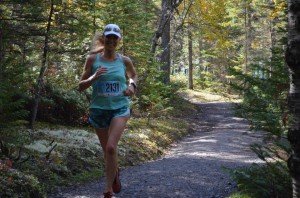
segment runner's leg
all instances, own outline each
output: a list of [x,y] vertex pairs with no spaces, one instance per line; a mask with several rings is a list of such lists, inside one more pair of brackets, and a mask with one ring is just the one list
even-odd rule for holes
[[128,116],[117,117],[113,118],[113,119],[110,125],[109,132],[108,140],[107,142],[105,152],[106,150],[106,176],[107,178],[106,183],[106,187],[105,192],[109,191],[112,192],[112,186],[115,176],[117,169],[117,162],[118,164],[117,155],[117,146],[121,136],[125,128],[127,122],[129,118],[129,114]]
[[104,128],[106,129],[96,129],[96,133],[98,137],[100,144],[102,148],[104,160],[106,161],[105,150],[107,143],[109,135],[108,136],[109,128]]

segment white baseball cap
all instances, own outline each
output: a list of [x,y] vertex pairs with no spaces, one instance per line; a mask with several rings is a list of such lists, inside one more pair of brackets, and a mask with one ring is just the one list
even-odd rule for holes
[[120,39],[121,37],[121,31],[118,25],[114,24],[109,24],[105,26],[103,32],[104,35],[106,36],[112,34],[118,36]]

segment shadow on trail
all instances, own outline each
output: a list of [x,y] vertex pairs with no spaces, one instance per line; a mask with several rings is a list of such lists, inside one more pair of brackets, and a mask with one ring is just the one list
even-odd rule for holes
[[[254,162],[263,164],[249,148],[249,144],[262,142],[262,134],[249,131],[249,125],[246,120],[234,116],[233,111],[234,103],[198,103],[201,112],[188,118],[187,118],[193,131],[194,132],[174,145],[167,154],[158,160],[137,166],[127,167],[121,171],[121,178],[123,190],[115,197],[124,198],[176,198],[186,197],[199,198],[210,198],[225,197],[236,191],[236,185],[231,180],[224,168],[233,168],[249,166]],[[104,179],[102,179],[100,184],[97,182],[88,184],[74,190],[68,194],[61,195],[60,197],[99,197],[103,191]]]
[[235,117],[233,111],[234,103],[199,103],[200,113],[188,119],[191,127],[194,132],[173,146],[167,154],[162,159],[135,167],[131,167],[125,170],[122,177],[124,190],[118,197],[143,197],[205,197],[224,197],[235,191],[236,187],[223,167],[234,168],[248,166],[255,162],[262,163],[250,149],[249,144],[261,142],[262,135],[250,131],[248,122],[244,119]]

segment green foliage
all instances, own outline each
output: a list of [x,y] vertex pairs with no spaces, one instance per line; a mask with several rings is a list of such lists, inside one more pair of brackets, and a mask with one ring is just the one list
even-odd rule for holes
[[143,107],[147,110],[151,110],[157,108],[155,107],[159,108],[159,106],[163,106],[167,104],[169,100],[168,96],[170,96],[170,86],[166,85],[159,81],[156,82],[149,82],[149,83],[147,87],[148,88],[143,91],[143,94],[140,99],[141,105]]
[[237,170],[232,172],[233,177],[236,179],[240,187],[242,193],[246,193],[252,197],[292,197],[292,192],[291,177],[286,162],[291,149],[288,140],[285,138],[276,138],[273,142],[265,145],[255,144],[251,145],[251,149],[261,160],[265,162],[265,165],[254,164],[248,169],[243,169]]
[[287,197],[292,197],[292,191],[291,180],[288,173],[288,169],[285,162],[275,162],[273,163],[269,163],[266,165],[262,165],[254,164],[248,168],[242,168],[233,170],[229,170],[230,173],[235,181],[237,181],[240,194],[241,193],[247,195],[250,197],[258,197],[263,198],[278,197],[282,198]]
[[253,128],[257,130],[262,129],[267,131],[277,136],[285,136],[288,118],[287,111],[287,96],[289,85],[288,86],[289,80],[288,70],[285,64],[284,53],[284,49],[282,46],[286,45],[286,30],[282,30],[282,25],[286,24],[285,15],[286,17],[284,10],[279,12],[277,17],[272,22],[274,26],[273,30],[274,34],[272,38],[274,42],[270,51],[269,60],[263,58],[259,55],[254,59],[256,63],[252,62],[246,73],[240,67],[231,67],[230,71],[236,78],[235,82],[230,83],[233,87],[242,93],[244,98],[242,103],[238,112],[249,120],[251,121]]
[[[48,129],[43,126],[43,129],[35,130],[26,130],[19,126],[1,131],[0,170],[0,181],[6,181],[0,184],[0,188],[3,195],[9,195],[9,197],[19,196],[30,197],[35,197],[27,194],[40,193],[37,197],[41,197],[47,192],[51,191],[55,185],[71,185],[79,181],[84,181],[98,177],[103,174],[103,170],[99,162],[100,156],[100,148],[98,140],[95,134],[87,131],[63,128]],[[24,181],[24,183],[19,182]]]
[[[23,197],[27,198],[34,197],[46,197],[46,194],[42,185],[35,176],[28,174],[26,174],[16,170],[10,170],[4,171],[0,169],[0,181],[1,179],[0,188],[0,197],[3,198],[14,198]],[[1,166],[1,162],[0,160],[0,164]]]
[[[87,123],[88,102],[83,94],[79,94],[74,89],[78,83],[91,39],[95,31],[101,31],[106,23],[117,23],[123,31],[122,43],[120,51],[131,58],[138,72],[140,81],[137,97],[133,104],[133,109],[149,119],[143,121],[153,128],[142,131],[142,137],[137,134],[132,135],[126,143],[130,144],[133,138],[141,138],[145,145],[130,145],[126,149],[126,157],[130,154],[130,146],[134,147],[136,154],[140,154],[139,160],[151,159],[152,154],[160,153],[161,148],[173,141],[170,135],[162,132],[149,123],[150,116],[153,120],[157,117],[168,118],[170,112],[177,116],[183,113],[178,110],[183,107],[171,104],[182,100],[174,97],[178,87],[185,87],[188,80],[183,80],[175,86],[161,83],[158,63],[148,61],[155,58],[149,55],[151,39],[156,27],[157,1],[117,0],[106,0],[102,1],[54,1],[55,5],[48,45],[47,70],[44,78],[46,82],[38,110],[38,119],[47,122],[72,125],[77,124],[83,125]],[[227,12],[205,12],[212,9],[198,9],[208,20],[202,20],[193,26],[194,39],[200,46],[194,46],[195,82],[197,89],[223,90],[227,82],[233,85],[244,97],[240,113],[251,121],[254,129],[264,129],[279,137],[285,137],[286,128],[288,119],[286,98],[288,77],[283,58],[283,46],[287,42],[285,37],[286,13],[266,1],[252,0],[245,3],[238,1],[228,1],[223,5],[224,1],[199,1],[198,3],[208,8],[217,3],[214,7]],[[44,45],[45,27],[49,10],[49,1],[36,0],[34,7],[29,1],[9,0],[0,3],[0,12],[4,20],[0,20],[0,51],[0,138],[10,150],[10,156],[15,157],[19,147],[31,146],[50,150],[48,146],[52,141],[51,137],[28,132],[17,129],[12,129],[7,126],[17,124],[19,119],[26,119],[31,106],[32,92],[39,74],[42,50]],[[91,161],[84,160],[79,156],[92,153],[90,148],[84,149],[82,154],[78,149],[72,156],[65,150],[60,150],[58,146],[49,158],[51,163],[43,158],[45,154],[40,154],[27,148],[24,155],[33,156],[32,162],[28,161],[15,168],[33,171],[30,167],[37,164],[38,168],[35,173],[40,182],[44,179],[50,183],[65,182],[66,176],[82,178],[94,170],[74,174],[89,163],[96,167]],[[173,40],[179,45],[174,52],[173,63],[187,65],[187,51],[184,45],[186,41],[184,31]],[[72,169],[61,160],[67,156],[79,165]],[[185,15],[183,10],[183,16],[173,16],[172,33],[176,30],[175,23]],[[279,143],[279,148],[288,152],[288,145]],[[149,138],[148,133],[153,130],[158,133]],[[34,178],[30,178],[31,184],[35,186]],[[163,141],[156,145],[154,141],[159,140]],[[29,135],[33,135],[34,140],[29,139]],[[271,51],[265,49],[273,47]],[[68,142],[61,142],[62,146]],[[44,171],[44,175],[38,174]],[[271,151],[270,156],[275,154]]]
[[157,65],[149,63],[150,53],[150,44],[151,38],[154,32],[154,26],[153,22],[156,18],[155,9],[156,7],[152,1],[124,0],[118,0],[112,1],[108,0],[104,0],[102,6],[99,7],[99,18],[102,22],[99,24],[99,31],[101,32],[105,24],[111,23],[115,23],[119,25],[122,30],[122,38],[121,42],[120,51],[126,56],[131,58],[137,71],[140,80],[144,78],[148,74],[144,72],[150,69],[157,70]]
[[[287,103],[288,83],[289,81],[287,67],[285,67],[284,57],[284,53],[282,48],[275,47],[272,51],[273,56],[270,63],[266,63],[266,65],[272,65],[272,70],[266,68],[271,68],[268,66],[259,66],[261,74],[259,76],[245,75],[240,72],[235,71],[236,76],[244,80],[244,86],[239,88],[239,89],[243,91],[244,99],[239,112],[245,117],[251,121],[254,129],[262,129],[270,132],[275,135],[279,136],[284,135],[286,131],[287,121],[288,120],[287,115],[288,108]],[[269,77],[261,76],[264,74]]]
[[[23,108],[26,100],[26,94],[24,94],[24,89],[22,86],[22,82],[23,78],[20,74],[20,69],[21,71],[25,68],[19,67],[19,69],[9,67],[4,70],[3,74],[5,77],[0,84],[0,128],[6,127],[14,121],[20,119],[24,119],[28,112]],[[6,64],[10,64],[9,60]]]
[[[280,141],[286,137],[288,119],[287,108],[287,91],[288,75],[284,76],[287,71],[282,67],[283,63],[282,57],[280,62],[273,63],[279,71],[273,70],[271,78],[261,79],[249,76],[243,76],[245,80],[244,99],[237,112],[244,117],[251,121],[252,129],[257,130],[263,130],[270,133],[272,143],[263,146],[259,145],[252,146],[252,148],[259,158],[266,162],[268,164],[263,166],[253,165],[248,169],[242,169],[233,171],[234,179],[238,182],[240,191],[252,197],[291,197],[291,183],[288,170],[286,166],[286,162],[289,151],[289,144],[285,141]],[[271,158],[273,162],[269,162]],[[273,136],[277,137],[274,140]]]
[[86,97],[84,93],[80,93],[75,90],[68,90],[57,87],[52,86],[48,84],[44,86],[43,94],[39,106],[37,117],[38,120],[42,121],[55,123],[59,124],[76,125],[80,124],[81,125],[87,125],[88,102]]
[[[242,194],[251,197],[292,197],[292,193],[291,181],[286,163],[290,149],[286,136],[288,124],[288,107],[287,100],[289,77],[284,57],[284,47],[286,44],[286,30],[282,27],[286,26],[286,2],[282,1],[280,8],[275,6],[274,9],[266,10],[262,12],[252,12],[255,10],[264,10],[263,2],[260,4],[249,3],[248,7],[249,15],[244,17],[256,16],[261,19],[256,21],[251,21],[251,28],[247,29],[248,33],[252,35],[247,41],[252,45],[240,47],[242,53],[233,59],[229,68],[230,74],[235,77],[229,84],[243,96],[243,100],[236,112],[250,121],[253,130],[263,130],[269,132],[268,144],[260,145],[253,145],[252,149],[260,159],[267,163],[263,165],[254,164],[247,169],[238,169],[231,172],[234,179],[238,182],[239,190]],[[269,29],[264,30],[256,22],[267,24],[272,23],[271,38],[272,44],[269,51],[265,47],[261,48],[259,43],[266,39],[264,32],[269,32]],[[269,18],[266,13],[273,14],[277,17]]]
[[175,105],[173,99],[174,101],[176,97],[175,93],[184,85],[179,82],[180,83],[172,82],[173,83],[167,85],[162,82],[163,81],[156,80],[152,78],[147,78],[146,82],[141,94],[141,97],[138,98],[138,101],[134,107],[139,109],[143,112],[145,112],[149,122],[150,122],[150,117],[160,117],[162,118],[168,116],[174,110],[173,105]]

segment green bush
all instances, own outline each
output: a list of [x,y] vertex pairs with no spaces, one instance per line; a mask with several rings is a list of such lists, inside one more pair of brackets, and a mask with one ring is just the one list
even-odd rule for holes
[[5,127],[6,128],[7,127],[13,122],[19,119],[25,119],[29,112],[29,111],[23,108],[28,98],[29,97],[20,90],[16,89],[17,90],[12,89],[12,87],[4,83],[0,83],[0,129]]
[[[66,90],[58,87],[54,87],[48,84],[44,86],[42,94],[41,101],[40,99],[37,115],[37,120],[47,122],[59,124],[72,125],[84,125],[88,124],[87,116],[88,112],[88,102],[85,95],[81,93],[74,89],[72,90]],[[33,105],[28,105],[31,106]]]
[[253,164],[251,167],[232,170],[229,171],[234,179],[238,184],[238,188],[240,193],[247,195],[250,197],[269,198],[279,198],[292,197],[292,191],[291,180],[288,173],[287,167],[285,162],[276,162],[272,163],[268,163],[267,165],[263,165]]
[[[20,197],[31,198],[39,198],[46,197],[46,194],[41,184],[35,176],[27,174],[25,174],[16,170],[10,169],[11,168],[7,165],[4,169],[0,167],[0,197],[3,198],[16,198]],[[1,160],[0,163],[1,165]]]
[[170,104],[171,100],[174,95],[175,92],[179,89],[180,85],[181,84],[170,84],[166,85],[160,81],[151,81],[153,82],[148,82],[147,87],[143,88],[141,96],[139,97],[137,102],[135,103],[135,107],[139,109],[142,113],[146,113],[145,117],[146,115],[149,119],[151,115],[151,117],[166,116],[171,109],[172,111],[172,108]]

